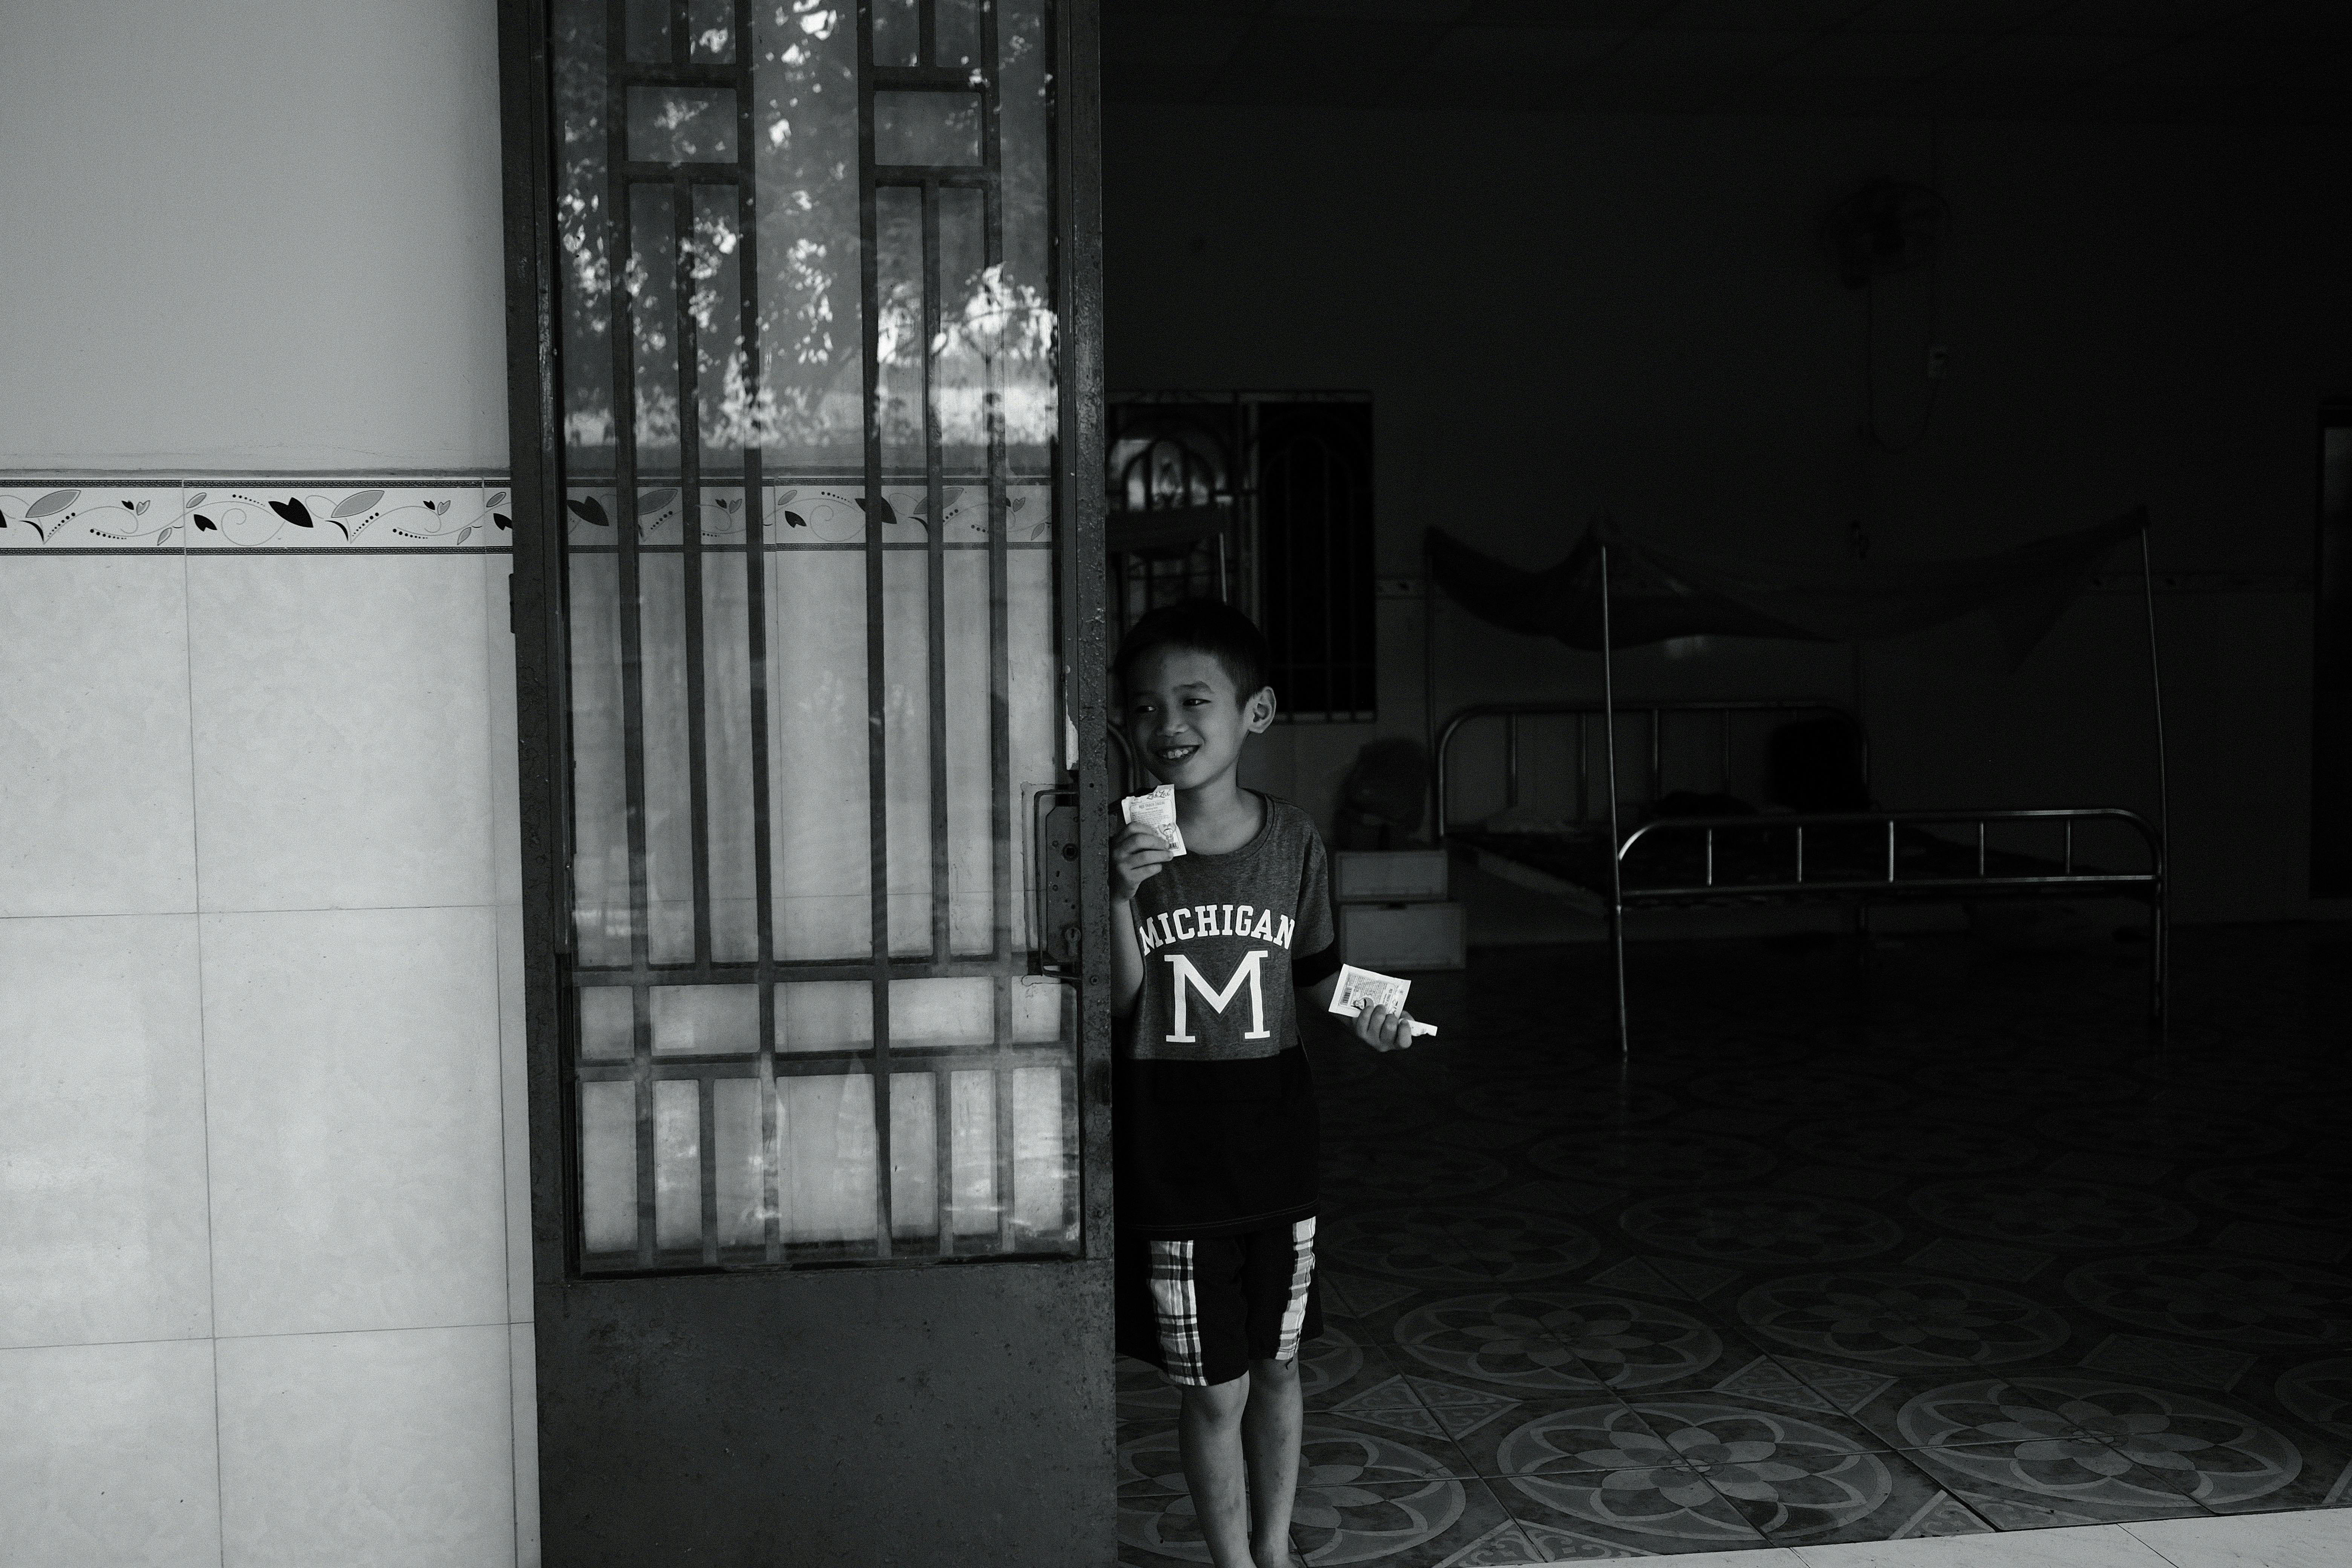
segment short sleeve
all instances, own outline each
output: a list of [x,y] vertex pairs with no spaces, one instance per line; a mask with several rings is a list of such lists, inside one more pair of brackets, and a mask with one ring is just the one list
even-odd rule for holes
[[1319,836],[1310,823],[1304,825],[1300,882],[1297,901],[1298,931],[1293,948],[1296,977],[1300,984],[1311,984],[1338,971],[1336,935],[1329,889],[1328,858]]

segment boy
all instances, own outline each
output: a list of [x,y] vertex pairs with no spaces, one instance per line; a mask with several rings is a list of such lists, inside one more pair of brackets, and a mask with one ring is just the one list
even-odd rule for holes
[[[1293,1568],[1288,1531],[1299,1459],[1302,1413],[1297,1347],[1321,1329],[1313,1279],[1318,1121],[1297,1011],[1327,1008],[1339,967],[1322,843],[1304,811],[1239,787],[1235,774],[1244,738],[1267,730],[1276,710],[1263,637],[1247,617],[1222,604],[1199,600],[1149,613],[1124,639],[1116,662],[1127,734],[1140,764],[1174,790],[1181,858],[1147,824],[1129,825],[1111,845],[1114,1012],[1122,1021],[1116,1079],[1119,1350],[1155,1363],[1181,1391],[1179,1453],[1215,1568]],[[1371,1010],[1351,1022],[1355,1037],[1383,1052],[1410,1046],[1410,1015]]]

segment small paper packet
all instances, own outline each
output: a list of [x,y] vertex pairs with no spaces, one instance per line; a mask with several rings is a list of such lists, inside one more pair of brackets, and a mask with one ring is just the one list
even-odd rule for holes
[[[1360,1016],[1367,1007],[1402,1011],[1412,983],[1407,980],[1342,964],[1328,1012],[1345,1016]],[[1416,1036],[1434,1036],[1438,1026],[1415,1020],[1411,1030]]]
[[1171,856],[1180,857],[1188,853],[1177,824],[1173,786],[1162,784],[1148,794],[1123,797],[1120,804],[1124,821],[1130,825],[1140,822],[1157,831],[1167,845]]

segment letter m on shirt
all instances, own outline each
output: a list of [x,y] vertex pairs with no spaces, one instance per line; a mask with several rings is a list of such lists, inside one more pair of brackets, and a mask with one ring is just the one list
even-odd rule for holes
[[1195,1037],[1188,1031],[1188,994],[1195,988],[1211,1009],[1222,1016],[1246,980],[1251,1002],[1251,1028],[1242,1037],[1246,1040],[1270,1037],[1265,1026],[1261,965],[1269,950],[1251,951],[1236,967],[1222,992],[1213,991],[1187,954],[1168,954],[1165,960],[1174,968],[1173,1030],[1166,1038],[1169,1043],[1193,1043]]

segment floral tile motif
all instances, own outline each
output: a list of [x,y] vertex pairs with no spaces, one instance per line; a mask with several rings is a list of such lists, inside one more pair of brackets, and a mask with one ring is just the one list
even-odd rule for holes
[[183,505],[188,549],[211,551],[265,550],[509,549],[512,537],[511,496],[502,481],[487,485],[472,482],[379,484],[260,479],[188,484]]
[[1901,1241],[1902,1228],[1878,1212],[1842,1200],[1778,1193],[1719,1192],[1660,1196],[1630,1206],[1619,1219],[1622,1229],[1641,1243],[1733,1266],[1815,1264],[1859,1258],[1884,1252]]
[[2352,1240],[2340,1230],[2314,1229],[2241,1220],[2231,1223],[2212,1239],[2217,1248],[2309,1264],[2331,1264],[2340,1262],[2352,1248]]
[[1381,1150],[1356,1142],[1334,1143],[1325,1151],[1321,1179],[1325,1187],[1376,1203],[1388,1204],[1452,1198],[1486,1191],[1509,1179],[1510,1167],[1478,1152],[1428,1143],[1404,1151]]
[[1910,1205],[1916,1214],[1948,1229],[2011,1245],[2064,1249],[2159,1246],[2183,1238],[2198,1228],[2198,1216],[2181,1205],[2146,1190],[2039,1174],[2019,1174],[1969,1179],[1924,1186],[1911,1194]]
[[1793,1130],[1786,1137],[1787,1144],[1806,1157],[1829,1163],[1917,1175],[1990,1173],[2029,1163],[2037,1151],[2033,1142],[1994,1125],[1969,1121],[1948,1121],[1925,1127],[1906,1122],[1843,1120],[1811,1123]]
[[1505,1284],[1559,1277],[1585,1265],[1597,1253],[1598,1244],[1586,1230],[1550,1216],[1487,1208],[1427,1205],[1413,1208],[1368,1211],[1345,1216],[1332,1226],[1332,1252],[1347,1259],[1350,1271],[1369,1271],[1430,1285]]
[[2077,1178],[2085,1181],[2132,1185],[2149,1185],[2160,1180],[2174,1168],[2172,1162],[2077,1151],[2063,1154],[2044,1163],[2042,1170],[2051,1176]]
[[1757,1479],[1756,1466],[1775,1468],[1776,1446],[1743,1443],[1735,1453],[1702,1426],[1669,1422],[1683,1445],[1659,1437],[1637,1407],[1613,1402],[1558,1409],[1509,1433],[1498,1451],[1505,1497],[1523,1524],[1550,1523],[1657,1551],[1719,1550],[1763,1543],[1764,1537],[1717,1490],[1717,1475],[1740,1485]]
[[86,483],[73,480],[0,479],[0,550],[42,551],[179,548],[186,535],[180,485]]
[[1779,1163],[1770,1149],[1748,1140],[1689,1132],[1673,1127],[1634,1128],[1560,1135],[1532,1145],[1527,1157],[1537,1168],[1560,1177],[1603,1184],[1645,1192],[1664,1186],[1736,1186],[1757,1178]]
[[[1339,1274],[1328,1269],[1320,1269],[1320,1278],[1333,1288],[1339,1296],[1344,1298],[1346,1309],[1342,1315],[1361,1319],[1370,1318],[1415,1293],[1412,1287],[1396,1282],[1351,1274]],[[1327,1302],[1327,1312],[1334,1309]]]
[[2232,1213],[2303,1226],[2341,1226],[2352,1212],[2352,1175],[2322,1173],[2301,1163],[2214,1167],[2189,1177],[2188,1189],[2207,1205]]
[[1681,1106],[1674,1095],[1641,1084],[1619,1085],[1610,1081],[1595,1085],[1591,1089],[1565,1088],[1549,1096],[1519,1081],[1499,1081],[1465,1089],[1454,1097],[1456,1106],[1471,1114],[1494,1119],[1531,1118],[1546,1126],[1612,1127],[1624,1123],[1652,1121],[1674,1114]]
[[2209,1108],[2126,1105],[2087,1110],[2074,1108],[2047,1113],[2036,1121],[2036,1129],[2053,1142],[2065,1146],[2165,1163],[2200,1163],[2263,1153],[2277,1146],[2277,1133],[2251,1117],[2218,1112]]
[[1575,1331],[1580,1325],[1575,1292],[1497,1292],[1450,1298],[1418,1306],[1397,1320],[1392,1331],[1393,1342],[1405,1360],[1454,1378],[1472,1379],[1525,1394],[1599,1391],[1600,1382],[1580,1355],[1554,1328]]
[[2031,1280],[2054,1259],[2053,1254],[1969,1238],[1938,1237],[1906,1260],[1914,1268],[2007,1283],[2021,1283]]
[[1777,1354],[1770,1359],[1822,1395],[1832,1408],[1851,1417],[1857,1415],[1896,1384],[1895,1378],[1785,1354]]
[[1584,1215],[1622,1203],[1628,1194],[1622,1189],[1592,1186],[1585,1183],[1559,1180],[1524,1183],[1502,1191],[1495,1201],[1546,1212]]
[[1738,1313],[1747,1325],[1768,1339],[1801,1351],[1902,1369],[1998,1365],[2042,1359],[2065,1342],[2072,1331],[2060,1315],[2013,1291],[1987,1284],[1889,1272],[1836,1271],[1774,1279],[1749,1291],[1739,1300]]
[[2079,1268],[2066,1278],[2066,1289],[2082,1305],[2135,1327],[2242,1345],[2333,1345],[2352,1342],[2352,1279],[2294,1265],[2219,1253],[2182,1253],[2102,1259]]
[[1699,1099],[1726,1109],[1770,1114],[1861,1117],[1884,1115],[1912,1099],[1902,1087],[1876,1079],[1826,1072],[1795,1073],[1770,1068],[1748,1068],[1714,1073],[1693,1081],[1690,1091]]
[[2208,1344],[2191,1344],[2121,1333],[2109,1335],[2084,1355],[2080,1363],[2085,1369],[2129,1379],[2145,1378],[2169,1384],[2227,1392],[2254,1363],[2254,1356]]
[[1416,1387],[1402,1374],[1393,1374],[1328,1406],[1327,1414],[1397,1431],[1412,1438],[1426,1440],[1449,1436],[1440,1419],[1424,1404]]
[[[1439,1461],[1411,1445],[1367,1432],[1333,1427],[1310,1419],[1302,1438],[1300,1474],[1293,1521],[1293,1540],[1311,1563],[1391,1562],[1454,1533],[1454,1549],[1492,1530],[1508,1517],[1479,1481],[1445,1475]],[[1118,1536],[1123,1553],[1202,1563],[1209,1557],[1182,1471],[1173,1427],[1120,1445]],[[1422,1554],[1420,1561],[1435,1562],[1448,1553]],[[1474,1511],[1474,1494],[1486,1506]],[[1475,1528],[1458,1531],[1467,1519]]]
[[2275,1384],[2275,1395],[2280,1405],[2313,1427],[2352,1441],[2352,1355],[2337,1355],[2297,1364],[2280,1375]]
[[1910,1399],[1896,1418],[1919,1463],[1956,1486],[2001,1487],[2095,1515],[2111,1509],[2162,1510],[2172,1504],[2214,1507],[2244,1503],[2286,1486],[2303,1468],[2298,1449],[2277,1432],[2226,1405],[2186,1394],[2112,1381],[2077,1377],[2035,1377],[1954,1384]]
[[1627,1291],[1683,1300],[1702,1301],[1739,1277],[1738,1271],[1678,1258],[1635,1257],[1591,1276],[1588,1283],[1612,1291]]
[[1547,1556],[1539,1544],[1529,1538],[1529,1532],[1515,1520],[1507,1519],[1451,1555],[1439,1561],[1434,1568],[1496,1568],[1508,1564],[1538,1563],[1564,1559]]

